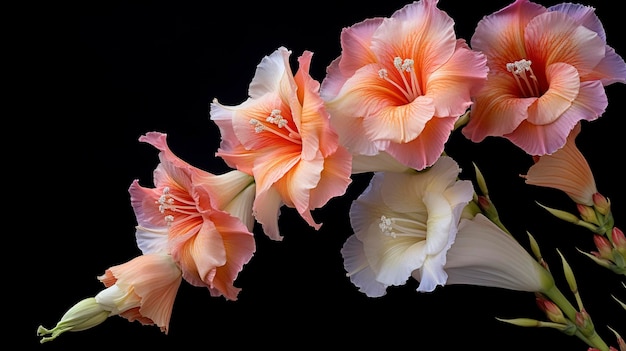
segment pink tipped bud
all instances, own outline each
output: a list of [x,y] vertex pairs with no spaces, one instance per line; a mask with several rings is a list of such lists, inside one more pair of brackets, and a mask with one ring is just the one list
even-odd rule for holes
[[595,234],[593,237],[594,242],[598,250],[598,257],[603,259],[612,260],[613,258],[613,246],[609,240],[605,237],[600,235]]
[[607,198],[600,194],[600,193],[597,192],[592,195],[593,202],[595,207],[597,211],[603,215],[607,215],[610,211],[610,202]]
[[597,217],[596,212],[592,207],[581,204],[576,204],[580,216],[584,221],[598,225],[600,225],[600,224]]
[[562,323],[566,324],[567,322],[560,308],[553,302],[542,297],[537,297],[536,302],[537,306],[546,314],[550,321],[557,323]]
[[613,227],[611,234],[611,238],[613,242],[613,245],[616,247],[618,251],[624,255],[626,254],[626,237],[621,229],[617,228],[618,227]]
[[587,310],[582,309],[580,312],[576,312],[575,319],[575,323],[576,325],[583,334],[583,335],[588,336],[592,335],[595,332],[593,323],[590,316],[586,311]]

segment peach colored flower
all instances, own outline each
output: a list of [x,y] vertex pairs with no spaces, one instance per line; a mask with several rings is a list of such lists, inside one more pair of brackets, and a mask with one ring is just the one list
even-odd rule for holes
[[231,213],[224,211],[228,208],[237,209],[236,213],[246,213],[242,208],[234,203],[248,204],[247,212],[251,213],[251,205],[254,194],[254,185],[252,177],[237,170],[221,175],[213,175],[190,165],[173,154],[166,143],[166,134],[151,131],[138,140],[151,144],[158,149],[160,162],[154,172],[154,188],[141,187],[136,179],[130,187],[131,203],[138,222],[136,235],[139,248],[145,253],[170,253],[182,270],[184,280],[195,286],[204,286],[208,288],[212,296],[222,296],[235,301],[240,290],[233,285],[238,274],[253,255],[256,248],[253,235],[244,222],[248,221],[246,216],[236,217]]
[[577,4],[565,3],[548,8],[526,0],[518,0],[504,8],[483,18],[478,24],[471,41],[472,48],[483,52],[487,57],[490,70],[486,86],[479,92],[471,109],[470,121],[463,129],[463,134],[472,141],[479,142],[488,136],[504,137],[531,155],[551,154],[563,146],[569,133],[580,120],[592,121],[600,117],[607,106],[607,99],[604,87],[617,82],[626,83],[626,63],[607,43],[603,26],[591,7]]
[[564,146],[553,154],[539,157],[535,163],[529,169],[527,173],[524,177],[527,184],[557,189],[563,191],[576,203],[588,206],[594,206],[593,196],[597,193],[595,180],[589,165],[585,158],[576,146],[575,139],[581,131],[581,126],[579,121],[570,133]]
[[350,210],[350,219],[354,232],[344,244],[341,250],[345,268],[352,282],[367,296],[374,297],[385,295],[388,286],[405,284],[416,269],[420,271],[420,282],[417,291],[433,291],[437,285],[445,285],[447,277],[443,267],[446,262],[446,253],[454,241],[463,209],[472,200],[473,190],[471,181],[457,179],[460,170],[456,162],[450,157],[442,156],[432,167],[422,171],[402,172],[379,172],[375,173],[367,189],[353,203]]
[[331,116],[331,122],[339,135],[340,142],[354,154],[372,156],[383,152],[391,155],[404,165],[419,170],[431,165],[439,158],[459,116],[463,114],[472,103],[471,97],[483,84],[487,75],[486,59],[482,54],[471,50],[463,39],[457,39],[452,18],[436,7],[437,0],[424,0],[414,2],[397,11],[390,18],[370,18],[343,30],[341,34],[341,55],[332,62],[322,83],[320,93]]
[[137,257],[126,263],[110,267],[98,279],[108,288],[95,295],[95,301],[113,315],[119,315],[132,322],[136,320],[145,325],[157,324],[161,330],[167,334],[175,298],[182,279],[182,272],[170,255],[162,254],[146,254]]
[[324,205],[333,197],[343,195],[351,181],[351,155],[339,142],[338,136],[331,128],[328,114],[319,95],[319,83],[308,74],[312,55],[308,50],[298,59],[300,68],[294,76],[289,65],[290,51],[282,46],[261,61],[249,86],[249,98],[238,106],[224,106],[214,99],[210,110],[211,118],[219,127],[222,140],[217,154],[230,166],[253,176],[257,185],[253,210],[256,220],[262,224],[265,234],[273,240],[282,240],[278,225],[279,208],[284,205],[296,209],[305,221],[318,230],[320,226],[313,218],[311,211]]
[[181,271],[169,254],[145,254],[137,257],[125,263],[111,267],[102,275],[97,278],[107,287],[94,297],[85,298],[77,303],[68,310],[54,328],[47,329],[40,325],[37,331],[37,336],[45,336],[39,341],[42,343],[54,340],[60,335],[69,331],[75,332],[92,328],[102,323],[110,316],[119,315],[132,322],[136,320],[145,325],[156,325],[167,335],[175,298],[182,279]]

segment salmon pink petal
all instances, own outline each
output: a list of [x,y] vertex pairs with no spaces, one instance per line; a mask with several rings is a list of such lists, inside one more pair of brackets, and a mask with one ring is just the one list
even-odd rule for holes
[[211,286],[216,267],[220,266],[226,263],[227,259],[224,249],[221,235],[217,231],[212,222],[207,221],[203,223],[202,227],[193,236],[179,243],[174,243],[172,249],[172,256],[180,265],[183,272],[183,277],[192,285],[202,287],[207,286]]
[[[395,57],[399,55],[403,58],[410,57],[415,61],[415,67],[419,67],[418,78],[425,79],[434,71],[438,69],[450,59],[454,52],[456,44],[456,36],[454,30],[454,22],[451,17],[436,7],[438,0],[423,0],[411,3],[398,10],[388,19],[382,22],[372,39],[372,50],[376,53],[379,62],[392,62]],[[421,80],[422,90],[425,85]]]
[[593,206],[593,196],[597,191],[595,181],[589,165],[585,158],[576,146],[575,139],[579,134],[581,130],[581,125],[579,122],[569,135],[563,148],[559,149],[553,154],[540,157],[536,163],[530,167],[526,176],[524,177],[527,184],[558,189],[564,192],[577,203],[589,206]]
[[[336,115],[332,115],[330,121],[333,128],[339,134],[339,143],[344,146],[354,154],[359,155],[371,156],[375,155],[390,142],[386,140],[371,141],[366,135],[362,117],[343,116],[340,118]],[[337,111],[343,111],[340,107]]]
[[472,102],[471,95],[475,94],[479,88],[483,86],[487,73],[486,60],[485,56],[476,52],[470,50],[464,40],[458,40],[456,49],[450,60],[430,75],[427,85],[427,95],[433,98],[435,109],[435,115],[442,117],[454,117],[459,116],[465,112]]
[[352,173],[352,156],[345,148],[338,148],[336,152],[324,159],[323,168],[321,172],[321,176],[316,186],[310,190],[310,196],[309,202],[311,208],[320,208],[326,204],[333,197],[344,195],[348,186],[352,181],[350,176]]
[[105,274],[114,276],[116,280],[115,284],[122,289],[135,294],[142,299],[138,310],[141,316],[148,318],[167,333],[174,302],[181,280],[181,272],[169,255],[150,254],[140,256],[126,263],[109,268]]
[[528,24],[525,30],[525,39],[528,57],[532,57],[532,61],[544,63],[546,67],[553,63],[565,62],[573,66],[583,75],[590,71],[601,61],[605,54],[605,43],[594,31],[579,25],[572,19],[562,12],[548,12],[532,19]]
[[363,66],[376,62],[375,54],[371,51],[370,43],[375,32],[383,21],[383,18],[370,18],[341,30],[340,41],[343,51],[350,54],[340,56],[336,64],[338,68],[343,74],[344,78],[341,82],[342,85],[346,77],[353,75],[357,70]]
[[433,164],[441,155],[444,150],[447,141],[457,119],[454,117],[441,118],[435,117],[428,122],[419,137],[410,142],[401,144],[391,143],[383,149],[395,158],[401,163],[417,170],[421,170]]
[[383,99],[378,99],[374,98],[369,101],[375,101],[382,105],[376,116],[365,117],[363,121],[363,125],[369,138],[373,140],[389,140],[396,143],[407,143],[417,138],[424,129],[428,121],[433,117],[435,109],[431,98],[425,96],[421,96],[409,103],[397,106],[383,106],[387,102]]
[[300,161],[300,153],[296,150],[280,149],[280,155],[278,152],[272,153],[264,153],[259,155],[255,162],[255,166],[253,169],[253,174],[255,174],[255,181],[257,185],[258,192],[263,192],[275,184],[280,179],[291,171],[293,167],[297,165]]
[[524,36],[523,30],[528,22],[536,16],[547,11],[545,7],[527,0],[516,0],[515,2],[492,14],[484,17],[480,20],[472,37],[470,43],[472,49],[482,52],[488,57],[488,65],[491,70],[497,70],[506,72],[506,64],[518,60],[527,56],[525,51]]
[[552,124],[541,126],[534,125],[524,121],[513,133],[504,135],[508,139],[531,155],[539,155],[550,154],[562,147],[566,140],[567,136],[577,122],[581,120],[593,121],[603,114],[608,104],[604,88],[600,81],[593,81],[589,82],[582,82],[580,88],[580,92],[570,108],[564,113]]
[[517,88],[514,80],[505,75],[497,74],[489,75],[489,84],[488,88],[482,89],[472,107],[469,123],[463,127],[462,132],[467,138],[475,142],[479,142],[488,136],[500,136],[504,134],[511,133],[526,118],[528,107],[538,99],[534,97],[526,98],[518,98],[515,92]]
[[256,249],[254,237],[240,221],[224,213],[217,212],[212,215],[217,230],[223,238],[223,247],[228,259],[226,263],[216,268],[212,283],[209,287],[212,296],[218,296],[222,295],[229,300],[237,300],[237,296],[241,288],[234,287],[234,282],[245,264],[249,262],[253,255]]
[[283,204],[280,194],[275,188],[271,187],[263,191],[257,191],[256,200],[253,206],[253,213],[257,221],[262,225],[264,233],[270,238],[278,241],[282,240],[282,236],[280,235],[278,225],[278,217],[280,214],[280,208]]
[[552,123],[558,119],[570,106],[579,93],[580,81],[577,69],[567,63],[556,63],[548,66],[546,70],[547,79],[549,83],[549,88],[534,104],[529,107],[527,119],[528,122],[535,125],[544,125]]

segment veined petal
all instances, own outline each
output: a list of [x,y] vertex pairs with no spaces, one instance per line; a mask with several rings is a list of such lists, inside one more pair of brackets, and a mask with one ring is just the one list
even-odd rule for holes
[[471,97],[483,86],[486,80],[488,70],[486,64],[486,57],[481,53],[470,50],[464,40],[458,39],[456,49],[450,59],[429,75],[427,84],[426,95],[433,98],[435,109],[434,115],[441,117],[456,117],[462,115],[472,103]]
[[212,286],[212,281],[215,274],[215,268],[221,266],[228,262],[221,235],[216,230],[213,222],[209,221],[204,221],[199,229],[195,232],[193,236],[179,241],[173,241],[172,250],[172,256],[180,265],[183,272],[183,277],[192,285],[201,287],[208,286]]
[[566,14],[556,11],[552,11],[537,16],[528,23],[525,32],[525,38],[527,54],[534,62],[540,62],[547,67],[553,63],[564,62],[573,66],[583,75],[592,70],[603,58],[605,54],[605,42],[599,37],[597,33],[585,27],[579,25]]
[[575,139],[581,130],[581,126],[579,122],[569,135],[567,141],[563,147],[552,154],[543,156],[533,165],[529,169],[525,179],[527,184],[558,189],[566,193],[574,202],[588,206],[593,206],[593,195],[597,190],[594,178],[588,163],[585,158],[576,146]]
[[546,69],[546,73],[549,84],[549,90],[542,95],[534,104],[529,107],[527,121],[536,125],[544,125],[552,123],[560,117],[570,106],[579,93],[580,79],[578,72],[573,66],[565,63],[556,63],[549,65]]
[[[396,106],[381,106],[376,116],[366,116],[363,120],[363,125],[369,139],[374,140],[388,140],[395,143],[404,143],[412,141],[420,135],[424,129],[428,121],[433,117],[435,109],[434,110],[433,100],[425,96],[421,96],[407,104]],[[385,99],[380,99],[373,98],[383,104]]]
[[600,81],[593,81],[589,82],[581,82],[580,91],[572,106],[566,111],[554,122],[550,124],[541,126],[535,125],[525,121],[512,133],[503,136],[511,141],[530,155],[542,155],[551,154],[563,146],[569,133],[576,123],[581,120],[595,120],[601,115],[608,104],[605,92]]
[[388,285],[382,283],[376,280],[376,274],[372,269],[365,255],[362,242],[355,235],[351,235],[342,246],[341,250],[341,254],[343,258],[344,267],[352,283],[359,288],[359,291],[365,294],[369,297],[376,297],[385,296]]
[[466,284],[531,292],[541,292],[553,286],[554,282],[550,274],[510,235],[504,232],[492,222],[480,213],[473,220],[465,219],[461,220],[455,242],[447,252],[447,260],[444,267],[448,275],[447,285]]
[[[95,297],[97,302],[111,307],[117,306],[116,311],[122,314],[131,308],[138,308],[137,312],[143,317],[147,318],[167,333],[175,297],[182,280],[180,270],[169,255],[155,254],[141,255],[126,263],[110,267],[98,279],[104,282],[106,287],[116,286],[120,293],[138,298],[139,303],[131,306],[127,305],[121,308],[116,304],[123,303],[123,300],[114,300],[107,298],[106,289]],[[142,324],[146,322],[145,318],[140,320]]]
[[606,34],[602,24],[597,16],[593,7],[580,4],[568,3],[560,3],[548,8],[549,11],[557,11],[565,14],[573,20],[579,25],[581,25],[595,32],[604,41],[606,41]]
[[626,64],[621,56],[617,55],[614,49],[606,45],[606,52],[605,56],[599,64],[595,67],[593,71],[588,74],[580,78],[585,81],[600,80],[604,86],[616,83],[626,83]]
[[254,76],[249,86],[248,93],[249,97],[254,100],[262,98],[266,93],[274,93],[278,91],[280,87],[281,81],[286,73],[285,69],[283,53],[291,54],[285,47],[281,47],[266,57],[265,56],[257,66]]
[[516,88],[514,80],[505,75],[498,74],[494,74],[489,76],[488,88],[482,89],[471,108],[471,113],[469,123],[463,127],[462,132],[467,138],[475,142],[479,142],[488,136],[500,136],[504,134],[510,133],[517,128],[522,121],[526,119],[529,106],[535,102],[537,98],[533,97],[525,98],[519,98],[515,92]]
[[473,35],[470,42],[472,49],[479,51],[485,54],[489,58],[487,63],[491,71],[497,71],[506,72],[506,64],[520,59],[526,57],[526,47],[524,43],[524,29],[529,21],[536,16],[547,11],[545,7],[527,0],[517,0],[500,10],[482,18],[479,22]]
[[207,173],[196,173],[192,174],[193,182],[196,187],[202,187],[208,192],[212,207],[222,210],[232,202],[243,191],[254,183],[254,178],[248,174],[237,170],[233,170],[226,173],[218,175],[215,175]]
[[352,181],[351,177],[352,169],[352,155],[344,148],[337,148],[336,152],[327,156],[324,160],[323,168],[321,172],[320,178],[316,186],[310,190],[310,195],[309,204],[311,209],[323,207],[331,198],[344,195],[348,187]]
[[239,221],[234,217],[229,216],[225,213],[217,212],[211,215],[216,230],[222,238],[222,245],[228,259],[225,264],[216,267],[214,276],[209,287],[212,296],[218,296],[222,295],[229,300],[237,300],[237,295],[242,289],[234,286],[234,282],[239,274],[243,269],[244,265],[248,263],[256,250],[256,246],[253,234]]
[[390,143],[385,147],[381,149],[384,150],[395,158],[400,162],[417,170],[421,170],[432,165],[438,160],[445,148],[445,144],[449,138],[458,117],[449,117],[443,118],[435,117],[428,122],[420,135],[415,139],[407,143]]
[[[416,73],[420,82],[424,83],[432,72],[438,69],[449,60],[455,51],[456,37],[454,30],[454,22],[448,14],[436,7],[438,0],[421,0],[409,4],[394,12],[390,18],[383,21],[372,39],[372,49],[376,54],[379,62],[392,62],[395,56],[414,58],[415,64],[419,69]],[[423,89],[426,84],[421,84]]]
[[272,240],[280,241],[283,238],[280,234],[278,226],[278,217],[280,214],[280,208],[283,204],[280,194],[275,188],[271,187],[261,191],[257,190],[256,199],[253,206],[253,214],[257,221],[262,225],[264,233]]

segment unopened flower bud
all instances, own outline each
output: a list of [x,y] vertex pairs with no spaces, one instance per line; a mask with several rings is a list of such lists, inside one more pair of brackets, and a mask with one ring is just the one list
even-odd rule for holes
[[609,240],[605,237],[601,235],[594,234],[593,239],[596,246],[598,250],[597,257],[609,260],[613,260],[613,246]]
[[613,227],[613,228],[610,235],[614,246],[621,255],[626,258],[626,236],[625,236],[623,231],[617,227]]
[[556,323],[567,324],[567,320],[563,314],[561,310],[556,304],[549,300],[539,296],[536,299],[537,306],[545,313],[549,320]]
[[610,211],[610,203],[609,199],[608,199],[599,193],[597,192],[592,195],[593,202],[595,207],[597,211],[603,215],[607,215]]
[[580,312],[576,312],[575,319],[575,323],[578,328],[583,334],[583,335],[588,336],[592,335],[595,331],[593,323],[589,314],[583,308]]
[[600,225],[600,223],[596,214],[596,212],[592,207],[581,204],[576,204],[579,213],[581,218],[585,221],[596,225]]
[[53,329],[47,329],[40,325],[37,330],[37,335],[40,336],[52,335],[48,337],[44,337],[39,341],[42,343],[53,340],[64,332],[71,331],[79,331],[88,329],[96,326],[104,322],[110,316],[110,311],[104,310],[101,305],[97,303],[95,297],[91,297],[82,300],[69,309],[62,317]]

